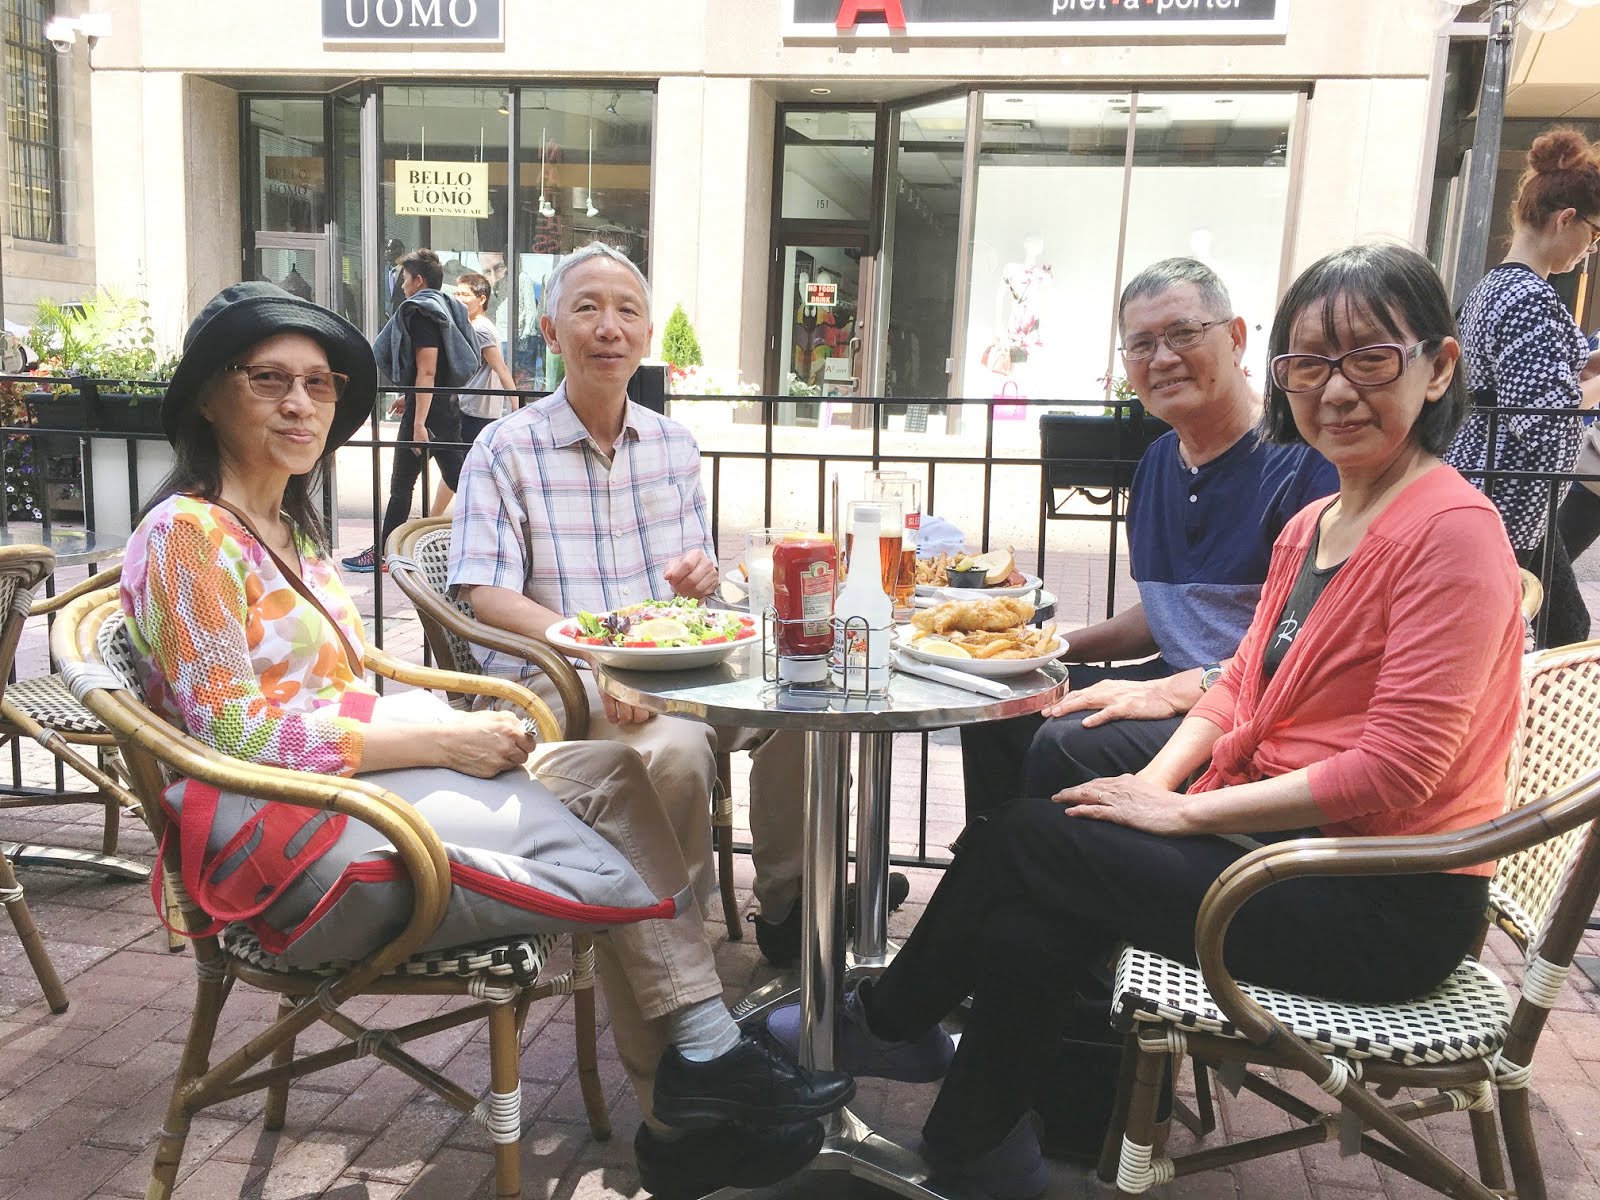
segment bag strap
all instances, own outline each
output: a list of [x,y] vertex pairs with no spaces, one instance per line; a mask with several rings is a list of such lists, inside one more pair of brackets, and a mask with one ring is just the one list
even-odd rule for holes
[[352,673],[358,680],[364,673],[364,664],[342,627],[305,582],[298,571],[291,569],[261,534],[250,519],[234,505],[216,496],[209,502],[231,514],[268,554],[292,588],[322,616],[338,638]]

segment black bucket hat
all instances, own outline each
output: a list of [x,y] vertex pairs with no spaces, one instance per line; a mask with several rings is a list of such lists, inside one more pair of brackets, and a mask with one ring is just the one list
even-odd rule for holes
[[352,437],[371,416],[377,397],[377,369],[372,349],[360,331],[343,317],[267,282],[245,282],[223,289],[206,304],[185,334],[182,358],[173,373],[162,404],[162,423],[167,440],[175,445],[180,418],[196,402],[201,384],[252,345],[279,334],[297,332],[309,335],[325,349],[332,370],[348,375],[350,381],[338,403],[324,451],[331,452]]

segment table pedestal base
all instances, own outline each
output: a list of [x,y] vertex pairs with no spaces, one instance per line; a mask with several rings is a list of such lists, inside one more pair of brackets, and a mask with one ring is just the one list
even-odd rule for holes
[[125,858],[77,849],[38,844],[0,843],[0,850],[14,866],[34,865],[99,872],[111,877],[130,880],[144,880],[149,877],[151,868],[141,863]]

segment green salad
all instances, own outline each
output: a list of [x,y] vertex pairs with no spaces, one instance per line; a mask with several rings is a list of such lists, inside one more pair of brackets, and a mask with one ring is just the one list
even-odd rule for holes
[[651,600],[608,613],[581,612],[561,632],[582,644],[630,648],[671,648],[716,645],[754,637],[754,622],[744,614],[708,609],[697,599],[679,597],[662,601]]

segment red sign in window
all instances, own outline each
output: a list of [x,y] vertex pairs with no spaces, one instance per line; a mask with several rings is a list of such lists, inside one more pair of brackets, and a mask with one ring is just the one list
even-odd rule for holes
[[907,26],[902,0],[841,0],[835,27],[842,32],[852,30],[859,23],[861,14],[880,14],[890,29],[905,31]]

